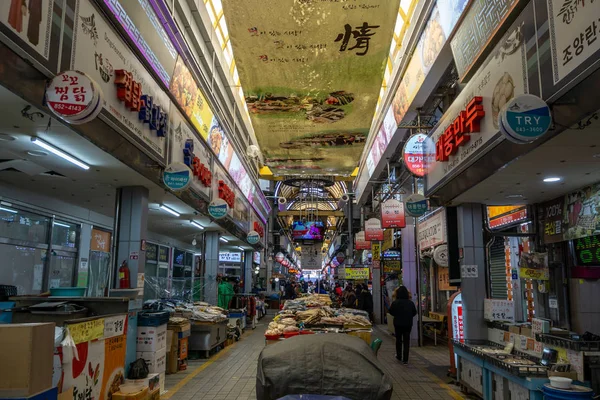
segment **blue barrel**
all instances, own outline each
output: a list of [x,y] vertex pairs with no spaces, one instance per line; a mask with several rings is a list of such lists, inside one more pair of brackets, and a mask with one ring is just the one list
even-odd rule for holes
[[581,386],[577,386],[573,385],[572,388],[574,390],[567,390],[554,388],[547,384],[542,387],[544,395],[544,400],[563,400],[576,399],[580,400],[587,399],[593,399],[593,389]]

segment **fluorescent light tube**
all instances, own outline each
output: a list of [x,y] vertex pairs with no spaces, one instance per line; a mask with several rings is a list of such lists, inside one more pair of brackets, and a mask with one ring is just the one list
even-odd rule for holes
[[177,217],[181,216],[179,215],[181,214],[172,209],[166,206],[161,204],[159,208]]
[[220,240],[221,241],[225,243],[228,243],[229,241],[229,240],[223,237],[221,237]]
[[58,222],[54,222],[54,226],[55,225],[68,228],[72,227],[70,225]]
[[36,137],[31,137],[31,141],[38,146],[43,148],[62,158],[83,169],[86,170],[90,169],[89,165],[86,164],[70,155],[47,143]]
[[195,221],[190,221],[191,224],[196,227],[202,230],[204,229],[204,227]]
[[12,213],[18,213],[18,211],[16,210],[11,209],[4,207],[0,207],[0,210],[6,211]]

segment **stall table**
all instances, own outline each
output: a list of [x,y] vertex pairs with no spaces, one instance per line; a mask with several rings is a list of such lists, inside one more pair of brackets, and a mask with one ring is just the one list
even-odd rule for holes
[[421,321],[423,326],[427,326],[428,325],[432,327],[434,337],[434,345],[437,346],[437,331],[438,326],[443,327],[443,320],[434,319],[423,315]]

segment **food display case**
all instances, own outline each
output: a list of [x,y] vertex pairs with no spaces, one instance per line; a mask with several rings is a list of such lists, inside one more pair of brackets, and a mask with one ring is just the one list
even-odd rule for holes
[[217,347],[225,342],[227,339],[228,320],[217,322],[191,321],[191,335],[189,341],[189,351],[195,351],[204,352],[207,359],[210,355],[210,352]]

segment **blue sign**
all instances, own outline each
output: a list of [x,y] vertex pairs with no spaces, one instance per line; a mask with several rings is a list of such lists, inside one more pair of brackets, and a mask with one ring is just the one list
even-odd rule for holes
[[167,166],[163,173],[163,182],[170,190],[174,191],[178,191],[186,189],[192,181],[193,177],[192,172],[185,164],[181,163],[174,163]]
[[550,109],[546,103],[540,98],[536,96],[528,94],[524,94],[516,97],[509,101],[502,109],[499,118],[499,126],[501,131],[507,139],[515,143],[524,144],[530,143],[542,136],[549,130],[552,120]]
[[254,231],[250,231],[247,235],[247,242],[252,245],[253,245],[257,244],[260,240],[260,236],[258,232]]
[[406,207],[406,212],[410,215],[414,217],[419,217],[425,214],[428,210],[428,204],[427,199],[423,196],[419,194],[412,194],[407,197],[405,201]]
[[218,199],[213,200],[208,207],[208,209],[209,215],[216,219],[220,219],[226,216],[228,211],[228,206],[224,199],[216,198]]

